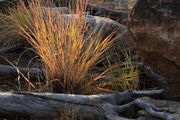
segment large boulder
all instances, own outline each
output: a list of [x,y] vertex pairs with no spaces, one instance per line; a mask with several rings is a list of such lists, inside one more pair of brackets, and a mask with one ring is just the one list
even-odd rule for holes
[[134,48],[136,47],[135,43],[132,38],[129,31],[128,31],[127,27],[121,24],[119,24],[119,23],[107,18],[95,16],[87,15],[85,19],[85,22],[92,27],[92,30],[97,30],[98,33],[100,29],[101,30],[104,31],[103,36],[104,37],[106,37],[112,33],[114,33],[114,37],[118,38],[115,41],[115,42],[112,47],[117,50],[118,49],[122,49],[120,50],[127,48]]
[[162,75],[168,79],[168,82],[172,90],[177,96],[180,95],[180,89],[179,84],[180,86],[180,0],[138,0],[133,9],[131,12],[129,19],[129,28],[138,47],[144,60],[145,64],[151,65],[153,67],[154,71]]
[[[124,50],[131,50],[132,59],[133,61],[137,61],[138,58],[137,53],[136,45],[134,41],[131,36],[130,32],[128,31],[127,27],[117,22],[107,18],[96,16],[87,15],[85,19],[86,23],[87,24],[91,26],[91,28],[90,30],[95,31],[97,31],[94,33],[103,32],[102,37],[106,38],[109,35],[113,33],[113,37],[116,38],[112,45],[111,46],[106,52],[107,53],[103,55],[107,56],[105,57],[109,56],[108,58],[117,63],[120,64],[123,62],[124,62],[124,57],[125,57],[123,53],[121,52]],[[89,33],[89,29],[88,31]]]

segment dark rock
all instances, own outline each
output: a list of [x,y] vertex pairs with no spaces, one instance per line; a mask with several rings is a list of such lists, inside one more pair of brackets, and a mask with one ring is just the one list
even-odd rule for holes
[[167,78],[171,89],[177,96],[180,95],[180,86],[179,88],[180,82],[180,1],[178,0],[138,0],[133,9],[131,12],[129,19],[129,28],[138,47],[144,60],[145,64],[152,66],[153,70]]

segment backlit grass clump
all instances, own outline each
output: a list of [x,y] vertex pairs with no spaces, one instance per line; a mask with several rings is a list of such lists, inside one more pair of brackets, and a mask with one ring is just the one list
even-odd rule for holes
[[[90,26],[85,23],[86,11],[86,0],[81,0],[75,3],[75,9],[73,6],[73,15],[67,15],[63,12],[59,11],[55,11],[50,7],[42,8],[42,4],[38,1],[31,1],[27,7],[22,0],[20,1],[17,7],[9,10],[9,15],[5,15],[3,22],[5,22],[4,19],[9,21],[5,24],[8,26],[6,30],[10,32],[11,34],[20,38],[23,37],[34,49],[40,58],[43,64],[45,71],[46,83],[41,87],[49,91],[56,92],[71,93],[88,94],[93,91],[95,87],[94,82],[101,78],[103,74],[99,73],[99,75],[95,77],[92,77],[91,70],[98,63],[103,59],[102,56],[116,38],[113,37],[114,33],[109,34],[106,38],[102,37],[104,33],[103,27],[97,30],[89,30]],[[125,79],[122,74],[127,75],[126,73],[121,73],[121,79]],[[16,41],[10,41],[9,43],[11,44]],[[87,35],[87,30],[91,31]],[[126,68],[131,69],[128,65]]]
[[34,48],[36,52],[40,57],[43,63],[44,67],[46,71],[46,76],[48,89],[53,90],[60,92],[71,93],[80,93],[88,91],[88,90],[93,82],[93,78],[89,78],[89,72],[92,67],[98,62],[100,57],[108,48],[113,41],[111,34],[103,40],[102,37],[103,32],[100,29],[98,33],[90,33],[86,37],[84,33],[88,26],[86,25],[84,20],[85,16],[85,7],[83,3],[85,1],[80,1],[76,8],[76,13],[75,17],[64,16],[64,13],[60,12],[59,13],[55,12],[50,8],[47,8],[47,11],[42,11],[40,2],[31,2],[28,8],[21,2],[17,9],[21,12],[20,17],[15,14],[11,16],[13,21],[14,21],[20,30],[21,33],[28,41]]

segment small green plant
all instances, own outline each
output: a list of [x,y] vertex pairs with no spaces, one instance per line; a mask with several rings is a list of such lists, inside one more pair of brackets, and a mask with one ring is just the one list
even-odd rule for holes
[[111,86],[110,88],[116,91],[118,91],[133,90],[138,89],[139,77],[139,70],[137,65],[133,65],[132,57],[131,52],[130,50],[123,50],[122,52],[124,56],[124,62],[121,62],[117,61],[114,57],[114,59],[111,57],[107,57],[107,63],[106,68],[108,68],[108,72],[109,78],[111,81],[104,84],[105,83],[101,84],[107,86]]

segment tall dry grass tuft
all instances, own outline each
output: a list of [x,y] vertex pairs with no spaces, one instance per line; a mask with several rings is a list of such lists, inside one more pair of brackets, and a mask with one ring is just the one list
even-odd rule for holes
[[28,41],[34,48],[36,52],[40,57],[43,63],[46,73],[47,84],[45,85],[49,90],[54,92],[75,93],[79,93],[83,94],[89,91],[95,79],[95,78],[90,77],[89,72],[93,66],[95,66],[100,60],[101,55],[107,50],[115,38],[112,40],[113,33],[106,37],[107,38],[102,38],[103,34],[103,28],[97,31],[93,31],[85,35],[86,30],[90,28],[85,22],[85,12],[86,6],[84,6],[86,1],[80,0],[76,7],[74,15],[66,15],[62,12],[55,12],[52,8],[42,9],[41,7],[41,3],[32,1],[29,5],[29,7],[26,7],[22,0],[15,11],[18,11],[16,16],[13,11],[10,15],[10,19],[14,22],[16,26],[20,31],[21,35],[25,37]]

